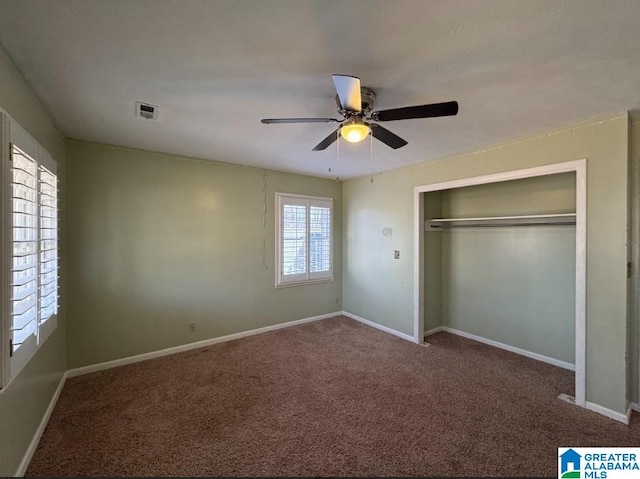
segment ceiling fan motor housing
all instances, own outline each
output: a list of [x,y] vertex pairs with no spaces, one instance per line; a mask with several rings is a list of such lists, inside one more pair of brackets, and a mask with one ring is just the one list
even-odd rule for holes
[[[374,91],[367,87],[361,87],[361,101],[362,105],[361,116],[366,116],[370,113],[373,108],[376,96]],[[335,98],[339,113],[343,111],[341,105],[340,100],[338,94]]]

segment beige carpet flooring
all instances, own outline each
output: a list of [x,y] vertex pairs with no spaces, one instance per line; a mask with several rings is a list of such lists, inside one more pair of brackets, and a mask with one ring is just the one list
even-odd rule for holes
[[419,346],[342,317],[338,317],[95,373],[68,380],[26,474],[32,476],[556,476],[557,446],[640,446],[640,417],[634,413],[630,427],[556,399],[559,393],[573,393],[573,373],[443,332],[430,337],[431,347]]

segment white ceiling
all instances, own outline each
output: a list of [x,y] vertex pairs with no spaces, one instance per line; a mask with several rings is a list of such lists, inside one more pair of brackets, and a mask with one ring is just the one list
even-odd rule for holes
[[[334,176],[337,164],[335,143],[324,152],[312,152],[311,148],[336,128],[333,124],[262,125],[263,117],[336,116],[332,73],[356,75],[377,93],[376,110],[457,99],[461,111],[454,117],[385,122],[384,126],[407,140],[409,145],[394,151],[378,141],[373,142],[374,170],[381,171],[468,151],[580,121],[640,107],[640,2],[636,0],[245,0],[0,0],[0,43],[68,137],[322,176]],[[354,145],[342,141],[339,174],[343,179],[370,173],[369,141]],[[157,123],[134,117],[134,103],[137,99],[161,106]]]

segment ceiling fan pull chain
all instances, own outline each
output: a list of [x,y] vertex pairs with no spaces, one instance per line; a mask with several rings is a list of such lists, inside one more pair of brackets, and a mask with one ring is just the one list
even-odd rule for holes
[[370,171],[370,183],[373,183],[373,136],[370,132],[369,136],[370,138],[370,166],[371,170]]
[[340,135],[339,128],[336,132],[337,155],[336,177],[335,181],[339,182],[340,180],[339,174],[340,166]]

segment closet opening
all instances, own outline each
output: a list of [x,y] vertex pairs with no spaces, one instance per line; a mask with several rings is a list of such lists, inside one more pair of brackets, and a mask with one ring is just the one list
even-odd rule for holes
[[417,344],[428,342],[429,333],[445,330],[575,371],[575,404],[585,407],[586,347],[586,159],[414,187],[414,340]]

